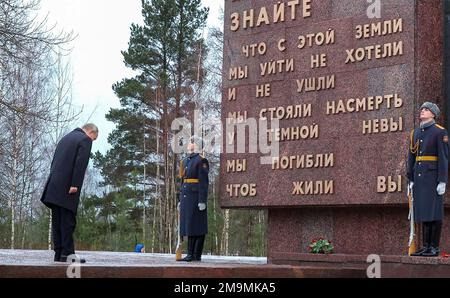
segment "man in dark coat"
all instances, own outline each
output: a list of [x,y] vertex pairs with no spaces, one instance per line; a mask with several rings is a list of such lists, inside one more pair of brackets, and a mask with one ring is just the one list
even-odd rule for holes
[[[58,144],[51,165],[50,174],[45,185],[41,200],[46,206],[52,210],[52,229],[53,243],[55,254],[55,262],[67,262],[67,257],[75,254],[73,235],[76,224],[76,216],[82,187],[86,169],[89,161],[92,144],[98,137],[98,128],[93,124],[86,124],[81,129],[77,128],[62,138]],[[78,261],[86,262],[82,259]]]
[[180,214],[180,237],[188,236],[188,253],[186,257],[180,260],[185,262],[197,261],[201,261],[201,258],[205,237],[208,231],[207,206],[208,189],[209,181],[208,177],[209,169],[209,165],[208,160],[198,153],[198,149],[201,145],[201,139],[193,137],[190,141],[187,148],[188,152],[188,156],[181,161],[180,166],[181,188],[178,205]]
[[413,189],[414,207],[414,222],[422,223],[423,241],[423,248],[411,255],[418,256],[434,257],[439,255],[439,245],[443,218],[444,214],[443,201],[443,196],[445,192],[448,178],[448,134],[446,129],[440,125],[436,124],[435,119],[439,117],[440,111],[436,104],[427,102],[421,106],[420,113],[420,127],[411,132],[408,161],[408,169],[407,173],[409,181],[409,187]]

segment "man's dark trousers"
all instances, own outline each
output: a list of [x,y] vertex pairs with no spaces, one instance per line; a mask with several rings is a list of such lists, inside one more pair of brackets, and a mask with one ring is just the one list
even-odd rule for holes
[[73,234],[75,230],[76,222],[76,218],[75,213],[65,208],[57,206],[52,206],[52,230],[54,247],[55,255],[55,259],[58,259],[62,256],[67,256],[71,255],[75,253],[74,245]]

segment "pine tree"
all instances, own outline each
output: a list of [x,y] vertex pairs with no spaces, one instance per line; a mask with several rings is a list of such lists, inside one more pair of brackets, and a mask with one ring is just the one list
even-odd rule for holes
[[208,10],[200,7],[201,0],[142,0],[143,25],[132,24],[128,49],[122,52],[125,65],[139,73],[134,77],[125,79],[113,85],[113,90],[120,99],[121,109],[111,109],[107,116],[108,120],[114,122],[117,126],[108,139],[112,147],[104,156],[98,153],[95,156],[95,163],[101,170],[104,180],[104,185],[112,185],[116,190],[126,187],[131,187],[133,172],[140,185],[137,189],[141,191],[146,188],[145,194],[150,194],[150,198],[144,198],[142,207],[146,210],[143,226],[146,224],[147,212],[152,215],[152,240],[156,235],[160,252],[172,251],[172,244],[176,240],[174,236],[176,212],[175,184],[177,157],[171,150],[171,140],[170,122],[184,114],[183,102],[188,102],[194,91],[193,84],[199,82],[203,74],[199,72],[198,64],[201,50],[205,50],[199,29],[204,26],[207,16]]

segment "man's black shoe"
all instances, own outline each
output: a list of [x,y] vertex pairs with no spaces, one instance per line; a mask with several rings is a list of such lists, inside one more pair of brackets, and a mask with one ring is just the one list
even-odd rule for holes
[[201,256],[195,256],[194,254],[193,261],[196,262],[201,262]]
[[[77,262],[82,264],[86,263],[86,260],[82,258],[73,258],[69,259],[69,261],[72,260],[72,262]],[[60,259],[60,262],[67,262],[67,260],[68,256],[66,256],[62,255]]]

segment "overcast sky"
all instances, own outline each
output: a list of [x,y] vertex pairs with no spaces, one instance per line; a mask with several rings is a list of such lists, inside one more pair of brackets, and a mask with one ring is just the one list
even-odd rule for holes
[[[98,151],[105,152],[108,148],[107,137],[114,127],[113,123],[107,121],[104,116],[111,108],[116,108],[120,106],[119,101],[112,90],[112,85],[123,78],[133,76],[132,72],[124,66],[121,51],[127,49],[130,33],[130,24],[135,23],[142,23],[141,8],[141,0],[41,0],[42,13],[48,13],[51,24],[57,23],[57,27],[66,31],[72,31],[78,36],[72,44],[73,50],[70,57],[74,78],[73,87],[73,101],[78,106],[84,106],[84,112],[78,124],[79,127],[88,120],[97,124],[100,129],[99,139],[94,143],[92,151]],[[210,12],[208,20],[208,26],[216,25],[224,0],[202,0],[204,6],[210,7]]]

